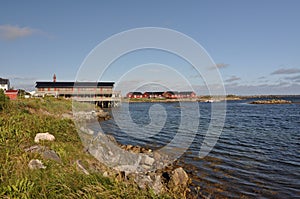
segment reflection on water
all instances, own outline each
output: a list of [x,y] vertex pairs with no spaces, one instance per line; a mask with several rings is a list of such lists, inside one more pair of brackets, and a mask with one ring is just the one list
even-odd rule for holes
[[[300,196],[300,175],[299,171],[300,165],[300,104],[274,105],[249,105],[245,101],[227,102],[227,110],[226,121],[221,135],[214,149],[203,159],[198,158],[199,151],[210,121],[210,113],[211,105],[207,103],[199,103],[200,117],[198,117],[199,121],[199,126],[196,137],[187,151],[179,160],[179,164],[183,165],[193,179],[193,188],[200,187],[200,192],[205,195],[217,198],[222,197],[238,197],[255,198],[259,197],[272,198],[294,198]],[[143,138],[143,136],[131,136],[142,132],[136,132],[129,124],[127,127],[133,134],[129,135],[120,129],[113,120],[107,121],[101,123],[101,128],[104,132],[114,135],[119,142],[126,144],[139,145],[154,149],[158,149],[170,143],[178,131],[181,120],[180,114],[182,109],[189,109],[189,103],[180,106],[180,103],[162,103],[159,105],[165,109],[167,116],[165,124],[158,134]],[[148,112],[153,103],[132,103],[129,108],[130,116],[135,123],[141,127],[151,123],[151,118]],[[196,116],[187,114],[184,119],[188,120]],[[99,125],[94,125],[94,129],[99,129]],[[118,111],[122,114],[122,106]],[[152,129],[144,129],[150,133]],[[187,137],[190,131],[186,129]]]

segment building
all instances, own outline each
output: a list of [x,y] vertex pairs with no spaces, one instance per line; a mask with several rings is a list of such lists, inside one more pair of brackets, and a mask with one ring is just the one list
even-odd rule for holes
[[8,79],[6,79],[0,78],[0,89],[3,89],[5,92],[5,90],[9,90],[10,88],[10,83]]
[[36,82],[36,91],[35,96],[45,96],[50,95],[50,96],[70,98],[77,100],[75,101],[88,102],[94,102],[101,107],[109,107],[117,105],[120,101],[120,92],[114,92],[113,88],[114,86],[114,82],[56,82],[56,77],[54,74],[52,82],[44,81],[40,81]]
[[10,89],[11,90],[5,90],[4,92],[6,96],[7,96],[12,100],[13,100],[17,99],[18,95],[18,90],[14,90]]
[[129,98],[143,98],[143,94],[140,92],[130,92],[128,93],[127,93],[126,97]]
[[163,93],[165,92],[146,92],[143,94],[143,98],[164,98]]
[[197,97],[195,92],[189,91],[166,91],[164,92],[143,92],[145,93],[137,92],[130,92],[125,96],[128,98],[136,98],[151,99],[155,99],[153,98],[160,99],[182,99],[195,98]]
[[196,93],[191,91],[167,91],[163,93],[163,96],[168,99],[179,99],[190,98],[194,98],[196,97]]

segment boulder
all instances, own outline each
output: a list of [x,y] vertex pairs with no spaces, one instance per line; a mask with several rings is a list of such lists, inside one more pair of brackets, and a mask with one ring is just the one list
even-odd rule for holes
[[155,161],[155,159],[147,155],[144,155],[143,159],[143,163],[147,165],[152,166]]
[[28,167],[31,169],[44,169],[47,167],[45,166],[44,166],[42,162],[40,160],[36,159],[34,159],[30,160],[30,162],[28,163]]
[[151,188],[152,188],[155,194],[159,194],[161,193],[163,189],[163,185],[161,180],[161,176],[159,175],[155,175],[155,178]]
[[184,170],[184,169],[180,167],[178,168],[177,168],[171,172],[170,180],[168,184],[168,187],[173,190],[177,190],[182,188],[184,189],[188,186],[189,182],[189,178],[187,174]]
[[153,180],[152,180],[150,176],[146,175],[136,175],[135,181],[139,188],[144,189],[149,188],[147,187],[152,187]]
[[55,140],[55,138],[51,133],[50,135],[47,131],[47,133],[37,133],[34,139],[35,144],[36,143],[39,143],[40,140],[46,140],[51,141]]
[[59,163],[61,163],[61,159],[60,158],[54,150],[46,150],[41,153],[43,158],[46,159],[54,160],[55,161]]

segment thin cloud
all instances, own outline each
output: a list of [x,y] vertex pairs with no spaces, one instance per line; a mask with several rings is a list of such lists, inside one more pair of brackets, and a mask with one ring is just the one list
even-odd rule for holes
[[6,40],[10,41],[11,40],[15,40],[19,38],[26,37],[30,36],[36,33],[41,32],[39,30],[30,28],[28,27],[23,27],[8,25],[0,25],[0,38]]
[[241,78],[236,76],[231,76],[229,79],[225,80],[225,82],[230,83],[236,81],[241,80]]
[[217,62],[216,67],[220,69],[220,68],[224,68],[229,66],[229,64],[222,63],[218,63]]
[[300,75],[296,75],[298,76],[286,77],[285,78],[286,80],[299,81],[300,79]]
[[[242,85],[233,85],[235,84],[226,85],[226,92],[228,93],[232,93],[240,95],[244,95],[271,94],[286,95],[284,94],[291,95],[299,94],[300,88],[300,84],[298,83],[290,83],[282,81],[276,84],[269,84],[249,85],[250,84]],[[297,91],[299,92],[294,92]]]
[[287,74],[291,74],[300,73],[300,69],[296,68],[280,68],[282,69],[275,70],[275,71],[270,74],[272,75],[276,75]]
[[209,70],[220,69],[225,68],[229,66],[229,64],[222,63],[218,63],[210,66],[207,66],[208,71]]

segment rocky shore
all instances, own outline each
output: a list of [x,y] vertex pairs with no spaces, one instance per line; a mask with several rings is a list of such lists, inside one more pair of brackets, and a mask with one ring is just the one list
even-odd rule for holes
[[88,111],[82,111],[74,112],[73,117],[71,116],[75,121],[90,121],[88,122],[99,120],[97,121],[109,120],[111,117],[109,113],[104,111],[101,109],[96,109],[98,110]]
[[252,104],[291,104],[292,102],[287,100],[277,99],[273,99],[271,100],[259,100],[251,102],[249,103]]
[[124,145],[116,141],[113,136],[99,132],[95,132],[87,127],[86,125],[82,125],[82,121],[89,122],[98,120],[99,121],[111,119],[109,113],[99,109],[96,111],[78,112],[73,115],[73,119],[79,123],[79,135],[87,152],[92,155],[102,164],[106,165],[108,168],[103,171],[103,175],[113,177],[122,182],[134,182],[141,189],[147,190],[151,189],[156,194],[171,193],[180,198],[194,198],[189,187],[191,180],[183,168],[169,162],[174,162],[171,157],[165,154],[162,154],[140,146]]
[[189,195],[191,199],[191,193],[189,187],[191,180],[182,167],[175,166],[175,164],[169,164],[169,156],[165,154],[160,154],[151,150],[139,146],[127,145],[123,145],[117,142],[113,136],[98,132],[96,137],[92,137],[96,134],[90,132],[93,130],[85,128],[81,130],[80,136],[83,141],[86,150],[98,160],[106,165],[112,170],[109,172],[105,172],[105,175],[112,175],[118,178],[118,180],[125,181],[132,181],[137,184],[138,187],[142,189],[149,189],[153,190],[155,194],[159,194],[171,192],[180,198],[185,198]]

